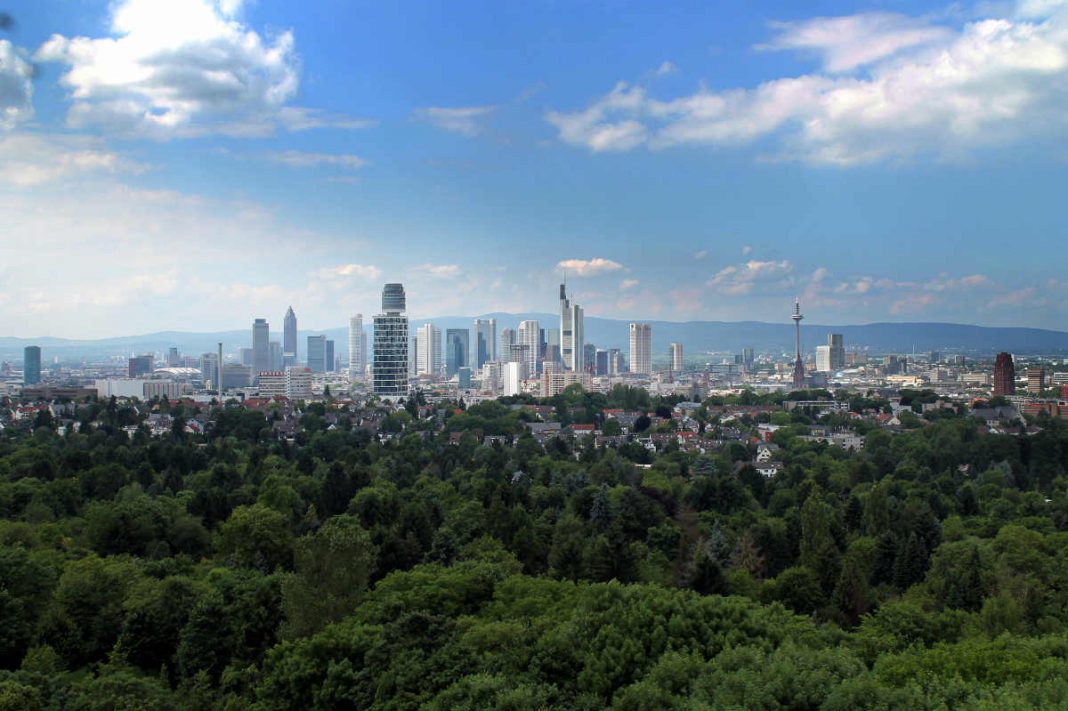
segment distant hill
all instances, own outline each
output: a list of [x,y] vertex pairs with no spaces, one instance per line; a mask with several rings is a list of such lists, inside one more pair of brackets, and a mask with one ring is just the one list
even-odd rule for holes
[[[907,323],[878,323],[848,326],[806,324],[802,326],[803,349],[808,352],[826,341],[827,333],[842,333],[848,349],[856,347],[877,352],[963,351],[975,354],[990,354],[1003,350],[1020,354],[1045,354],[1068,353],[1068,332],[1032,328],[994,327],[946,323],[911,322]],[[183,354],[197,354],[215,350],[217,342],[223,342],[226,354],[251,344],[250,328],[216,333],[196,333],[173,331],[89,340],[50,338],[27,339],[0,337],[0,359],[21,360],[23,346],[32,344],[42,346],[45,359],[88,358],[146,352],[163,352],[176,345]],[[706,352],[739,352],[742,348],[751,347],[758,353],[783,353],[793,351],[793,325],[788,323],[697,321],[685,322],[649,321],[652,325],[654,355],[665,354],[670,342],[682,342],[688,356]],[[587,317],[585,323],[585,340],[602,348],[628,349],[628,321]],[[492,313],[481,317],[498,319],[498,330],[517,327],[520,320],[533,319],[540,321],[543,328],[553,328],[558,317],[545,313],[512,314]],[[300,350],[304,353],[307,335],[324,334],[335,340],[337,354],[347,356],[347,328],[339,327],[318,331],[300,331]],[[442,317],[429,320],[444,331],[448,328],[470,328],[474,317]],[[412,329],[424,323],[426,319],[412,318]],[[280,330],[272,329],[272,340],[280,340]],[[364,327],[370,337],[371,327],[369,321]]]

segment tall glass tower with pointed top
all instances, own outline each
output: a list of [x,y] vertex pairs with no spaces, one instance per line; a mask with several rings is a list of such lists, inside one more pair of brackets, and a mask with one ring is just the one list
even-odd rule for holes
[[375,394],[386,397],[405,397],[409,390],[409,322],[405,313],[406,305],[406,297],[403,285],[399,283],[385,284],[382,296],[382,313],[374,316],[373,357],[373,385]]
[[287,367],[296,365],[298,361],[298,340],[297,319],[291,305],[285,314],[283,322],[283,341],[282,346],[283,362],[283,366]]

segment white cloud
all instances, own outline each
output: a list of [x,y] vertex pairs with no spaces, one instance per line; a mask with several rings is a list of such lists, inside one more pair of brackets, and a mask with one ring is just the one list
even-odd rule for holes
[[493,104],[484,106],[458,107],[429,107],[417,109],[415,113],[416,117],[431,124],[440,129],[460,134],[471,138],[483,131],[484,123],[497,107]]
[[325,267],[317,270],[312,274],[313,278],[328,280],[346,280],[354,278],[372,281],[379,279],[382,273],[380,269],[373,265],[366,265],[354,263],[349,263],[330,267]]
[[33,93],[32,79],[33,75],[33,68],[20,51],[8,40],[0,40],[0,129],[11,129],[17,124],[25,122],[33,115],[32,97]]
[[260,135],[271,132],[278,123],[314,122],[314,115],[300,110],[284,112],[285,104],[297,94],[299,64],[289,30],[267,38],[238,20],[241,3],[234,0],[119,0],[111,9],[110,36],[102,38],[52,36],[36,51],[37,60],[67,65],[60,83],[68,88],[72,103],[67,118],[72,126],[98,126],[113,132],[146,134],[162,138],[212,132],[240,135]]
[[1038,137],[1065,135],[1063,112],[1068,109],[1068,7],[1064,3],[1032,8],[1045,14],[979,20],[950,31],[897,17],[860,15],[844,18],[824,18],[787,27],[777,41],[782,48],[807,48],[820,51],[833,71],[770,80],[754,87],[714,91],[703,87],[691,95],[668,100],[651,98],[644,87],[622,83],[581,111],[546,113],[562,141],[597,152],[690,145],[733,147],[765,140],[776,146],[774,157],[827,164],[848,165],[927,154],[953,158],[977,149]]
[[131,161],[108,149],[101,140],[79,136],[49,135],[28,133],[15,133],[0,137],[0,184],[8,184],[21,187],[30,187],[80,175],[118,172],[137,173],[145,170],[146,166]]
[[664,61],[657,69],[655,72],[655,76],[665,76],[676,73],[678,71],[678,67],[670,61]]
[[557,269],[564,270],[569,273],[575,274],[579,276],[590,276],[607,272],[617,271],[625,268],[621,264],[612,260],[598,257],[587,260],[577,259],[571,259],[560,261],[557,265]]
[[414,270],[424,275],[436,278],[454,278],[461,275],[461,269],[458,265],[452,264],[423,264],[414,267]]
[[744,245],[741,251],[742,256],[748,256],[752,251],[752,247],[748,245]]
[[930,25],[920,20],[895,13],[872,12],[840,17],[821,17],[802,22],[774,23],[773,27],[781,31],[780,35],[766,45],[758,45],[758,49],[779,50],[806,50],[815,52],[822,57],[825,69],[830,72],[845,72],[893,56],[903,50],[948,39],[951,35],[949,28]]
[[694,259],[698,260],[702,260],[708,256],[709,252],[708,250],[699,250],[693,255]]
[[742,264],[724,267],[711,278],[707,284],[721,294],[730,295],[740,295],[749,294],[757,286],[781,288],[793,283],[787,279],[793,270],[793,264],[787,260],[777,261],[750,260]]
[[635,279],[626,279],[620,282],[620,290],[629,290],[639,285],[639,280]]
[[270,153],[268,157],[274,162],[292,167],[301,168],[314,167],[324,165],[356,170],[366,165],[366,161],[358,156],[350,154],[334,154],[307,152],[292,150]]

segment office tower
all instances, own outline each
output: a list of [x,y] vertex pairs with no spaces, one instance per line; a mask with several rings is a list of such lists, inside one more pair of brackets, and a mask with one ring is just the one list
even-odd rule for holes
[[252,366],[253,377],[260,372],[270,370],[269,335],[269,325],[265,318],[257,318],[254,322],[252,330]]
[[517,344],[526,347],[525,360],[526,377],[536,377],[538,370],[537,366],[540,347],[540,323],[535,320],[525,320],[520,323],[517,333]]
[[530,376],[528,365],[530,361],[530,349],[528,345],[516,343],[511,346],[508,358],[506,359],[506,363],[516,363],[520,365],[523,378]]
[[800,311],[799,300],[795,298],[795,308],[791,317],[795,324],[795,362],[794,362],[792,383],[793,387],[799,389],[804,387],[806,382],[804,366],[801,355],[800,327],[800,323],[803,317]]
[[821,345],[816,347],[816,359],[815,370],[818,372],[829,372],[833,371],[831,363],[832,359],[831,354],[831,345]]
[[416,335],[418,344],[417,348],[418,358],[417,375],[429,375],[433,377],[440,377],[442,370],[442,350],[441,329],[428,322],[417,329]]
[[676,342],[670,343],[669,352],[671,367],[672,372],[681,372],[683,369],[684,360],[683,349],[683,344]]
[[[504,396],[513,396],[519,394],[520,390],[520,384],[524,378],[525,365],[520,362],[509,362],[502,364],[501,368],[500,377],[502,392]],[[521,348],[525,350],[527,346],[517,345],[516,348]]]
[[845,355],[844,340],[842,334],[828,334],[829,366],[828,370],[837,372],[845,368]]
[[314,373],[322,373],[327,371],[327,340],[325,335],[307,336],[307,367]]
[[137,378],[146,375],[150,375],[154,369],[154,357],[151,353],[133,357],[128,360],[128,378]]
[[325,372],[332,372],[336,370],[335,353],[335,342],[331,339],[327,339],[325,343],[325,355],[324,360]]
[[941,353],[937,351],[930,351],[928,358],[928,362],[933,365],[941,362]]
[[473,360],[475,368],[481,368],[487,361],[498,360],[496,319],[474,319],[474,339]]
[[417,336],[413,335],[410,341],[409,358],[408,362],[409,366],[408,373],[410,379],[418,376],[419,351],[418,346],[418,340]]
[[506,362],[509,360],[512,346],[518,344],[516,329],[506,328],[501,330],[499,350],[500,359]]
[[244,388],[250,385],[253,378],[251,367],[235,364],[224,364],[220,378],[223,389],[238,388]]
[[1041,395],[1045,387],[1045,370],[1041,367],[1031,367],[1026,370],[1027,386],[1027,392],[1031,395]]
[[238,350],[240,365],[248,367],[251,369],[253,364],[253,349],[248,347],[243,347]]
[[457,373],[458,381],[458,387],[461,389],[470,389],[472,386],[472,369],[467,366],[458,369]]
[[366,340],[364,331],[362,314],[357,314],[349,319],[349,376],[355,378],[364,376],[366,368]]
[[[450,378],[458,374],[461,368],[469,368],[470,364],[469,360],[470,334],[469,329],[446,329],[445,357],[446,363],[446,377]],[[470,381],[470,370],[467,377]]]
[[560,318],[560,349],[563,365],[566,370],[580,371],[584,369],[583,357],[584,331],[584,317],[582,308],[576,304],[571,304],[566,295],[566,286],[561,283],[559,308]]
[[1015,394],[1015,373],[1014,362],[1011,354],[1005,352],[997,353],[994,369],[994,389],[993,394],[996,396],[1009,396]]
[[546,329],[540,327],[539,332],[539,339],[538,360],[540,361],[545,359],[547,352]]
[[755,361],[754,356],[754,352],[752,348],[742,348],[742,356],[743,364],[747,371],[752,369]]
[[629,327],[630,363],[630,372],[640,374],[652,374],[652,369],[651,325],[647,323],[631,323]]
[[168,353],[166,361],[167,363],[167,367],[177,367],[181,365],[181,360],[178,348],[173,346],[168,349]]
[[23,383],[25,386],[34,385],[40,382],[41,378],[41,348],[38,346],[27,346],[24,348],[23,369]]
[[218,369],[215,383],[215,388],[219,393],[221,402],[221,396],[224,384],[224,377],[223,346],[222,341],[217,344],[217,361]]
[[269,341],[269,353],[270,369],[275,372],[280,372],[284,371],[284,358],[282,344],[277,341]]
[[206,352],[201,355],[200,362],[200,368],[201,378],[207,388],[208,382],[217,387],[218,381],[218,371],[219,367],[217,354],[210,352]]
[[409,345],[408,320],[405,314],[406,302],[403,285],[398,283],[385,284],[382,300],[382,313],[374,317],[373,363],[372,367],[374,392],[379,395],[389,397],[399,397],[407,395],[409,389],[408,372],[408,353]]
[[297,319],[291,305],[284,316],[282,349],[283,355],[283,364],[286,366],[296,365],[298,361],[298,334]]
[[595,344],[585,343],[583,345],[583,358],[584,370],[587,372],[592,372],[595,367],[595,359],[597,350]]
[[609,354],[607,350],[597,350],[595,354],[594,363],[594,374],[600,376],[608,375],[609,361]]
[[548,362],[557,363],[561,363],[560,342],[560,328],[552,328],[546,330],[546,347],[545,360]]
[[608,350],[608,375],[612,376],[617,375],[625,371],[625,363],[620,349],[613,348]]

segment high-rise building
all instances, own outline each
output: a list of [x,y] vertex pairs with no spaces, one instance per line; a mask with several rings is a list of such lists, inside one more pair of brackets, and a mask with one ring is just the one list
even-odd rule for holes
[[[528,365],[531,359],[529,345],[516,343],[510,347],[510,353],[505,363],[507,364],[516,363],[521,366],[521,378],[525,378],[530,375]],[[504,370],[502,367],[502,374]]]
[[629,325],[630,369],[631,373],[646,374],[652,374],[652,366],[651,325],[647,323],[632,323]]
[[602,376],[608,375],[609,361],[609,351],[600,349],[595,352],[594,363],[594,367],[593,371],[595,375]]
[[356,378],[363,377],[366,369],[366,339],[363,327],[363,318],[361,313],[350,318],[348,338],[349,348],[349,377]]
[[1030,367],[1026,370],[1027,386],[1027,392],[1031,395],[1041,395],[1045,387],[1045,369],[1041,367]]
[[742,348],[742,359],[744,367],[748,371],[752,370],[755,361],[754,356],[754,350],[751,348]]
[[243,347],[238,350],[240,364],[247,367],[251,370],[253,363],[253,349],[249,347]]
[[406,300],[403,285],[398,282],[384,285],[382,301],[382,313],[374,317],[373,363],[372,367],[374,392],[379,395],[389,397],[401,397],[407,395],[409,388],[408,372],[409,366],[409,323],[405,314]]
[[286,395],[292,400],[307,400],[312,398],[312,374],[310,368],[295,366],[287,367],[285,372],[286,378]]
[[151,353],[133,357],[128,360],[128,378],[137,378],[146,375],[150,375],[154,369],[154,357]]
[[560,350],[562,363],[565,369],[573,371],[584,371],[583,359],[584,355],[584,314],[582,308],[576,304],[571,304],[566,295],[566,285],[561,284],[559,309],[560,319]]
[[821,345],[816,347],[816,361],[815,370],[818,372],[832,372],[832,350],[830,345]]
[[23,366],[23,386],[34,385],[40,382],[41,378],[41,348],[38,346],[26,346],[24,349]]
[[795,389],[800,389],[805,387],[806,383],[805,369],[801,355],[800,327],[800,323],[803,317],[800,311],[799,300],[795,298],[795,308],[791,317],[795,324],[795,358],[793,370],[792,384]]
[[842,334],[833,334],[828,334],[829,362],[830,367],[827,369],[836,372],[845,369],[845,355],[844,340]]
[[561,363],[560,342],[560,328],[552,328],[546,330],[546,346],[545,361],[553,363]]
[[525,362],[526,377],[536,377],[538,370],[537,366],[540,347],[540,323],[535,320],[525,320],[520,323],[517,333],[517,344],[526,347]]
[[218,376],[219,366],[217,354],[210,352],[206,352],[201,355],[200,364],[201,379],[205,384],[211,383],[213,387],[217,388],[218,384]]
[[331,339],[327,339],[325,343],[325,359],[324,357],[325,372],[333,372],[336,370],[335,351],[335,342]]
[[498,351],[500,358],[503,362],[509,362],[512,347],[518,343],[516,329],[506,328],[501,330],[500,335],[500,342]]
[[608,350],[608,375],[612,376],[617,375],[625,371],[626,368],[623,356],[620,349],[613,348]]
[[474,326],[473,363],[476,368],[481,368],[486,362],[498,359],[497,342],[497,328],[496,319],[474,319]]
[[671,367],[672,372],[682,372],[684,364],[683,345],[677,342],[670,343],[669,352]]
[[270,370],[277,372],[283,371],[284,367],[284,358],[282,346],[278,341],[270,341],[269,346],[269,350]]
[[283,364],[288,367],[298,364],[298,332],[297,319],[291,305],[285,314],[283,324],[283,340],[282,344],[283,360]]
[[408,362],[409,366],[408,374],[410,379],[418,376],[419,350],[418,336],[413,335],[410,341],[409,358]]
[[[519,362],[509,362],[501,365],[500,378],[502,394],[506,396],[512,396],[517,395],[520,391],[520,385],[525,375],[524,371],[525,367],[523,363]],[[526,350],[526,346],[516,344],[515,348],[521,348]]]
[[587,372],[593,372],[595,368],[595,361],[597,349],[595,344],[587,343],[583,343],[583,358],[584,370]]
[[257,318],[254,322],[252,330],[252,355],[253,377],[260,372],[270,370],[269,335],[269,325],[265,318]]
[[[450,378],[458,374],[460,369],[470,367],[469,355],[470,349],[470,329],[447,329],[445,343],[446,377]],[[470,381],[470,370],[467,377]]]
[[441,332],[439,328],[430,323],[426,323],[416,330],[418,360],[417,375],[428,375],[434,377],[440,377],[442,370],[442,347]]
[[1012,355],[1006,352],[997,353],[994,369],[994,387],[993,394],[996,396],[1009,396],[1015,394],[1015,369]]
[[173,346],[168,349],[168,353],[166,361],[168,367],[179,367],[181,364],[181,360],[178,347]]
[[457,374],[459,389],[470,389],[472,386],[472,369],[466,366],[458,369]]
[[325,335],[307,336],[307,367],[314,373],[323,373],[327,371],[327,340]]

